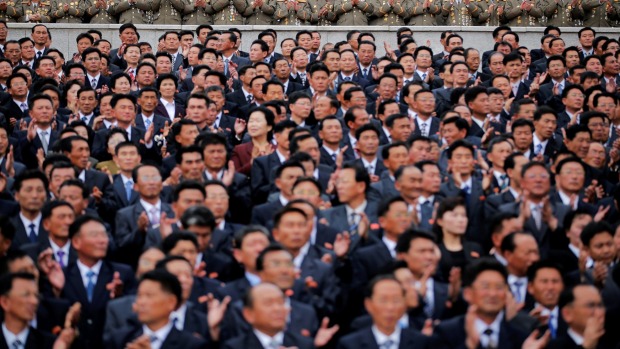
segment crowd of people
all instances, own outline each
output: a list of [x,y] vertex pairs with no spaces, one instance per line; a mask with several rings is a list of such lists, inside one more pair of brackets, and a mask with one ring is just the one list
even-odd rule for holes
[[[262,31],[251,43],[249,53],[239,50],[242,34],[237,28],[220,31],[203,24],[194,31],[167,31],[157,43],[140,42],[138,29],[131,23],[119,27],[120,47],[115,48],[95,29],[76,36],[76,52],[70,59],[53,46],[51,32],[44,24],[33,25],[30,37],[11,40],[5,23],[0,21],[0,266],[1,348],[153,348],[299,349],[314,348],[524,348],[620,348],[620,297],[620,208],[620,81],[620,42],[585,26],[578,33],[579,46],[566,47],[559,27],[547,26],[539,48],[520,46],[518,34],[505,25],[493,29],[494,49],[483,53],[459,34],[446,29],[439,38],[427,38],[405,26],[397,31],[398,49],[376,43],[373,33],[351,30],[341,42],[322,42],[320,31],[299,30],[294,38],[278,39],[277,30]],[[419,43],[440,38],[441,53]]]
[[620,27],[620,4],[610,0],[506,0],[499,1],[451,0],[256,0],[94,0],[55,0],[51,1],[33,0],[24,1],[4,0],[0,5],[0,19],[10,22],[33,23],[55,23],[136,24],[195,25],[205,24],[228,25],[265,25],[362,26],[366,25],[383,26],[421,25],[426,26],[444,25],[461,26],[489,26],[508,25],[516,27],[547,26],[574,27],[588,26],[597,27]]

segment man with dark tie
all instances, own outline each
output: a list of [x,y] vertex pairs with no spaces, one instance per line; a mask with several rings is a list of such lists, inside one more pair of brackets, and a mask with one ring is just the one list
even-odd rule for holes
[[522,232],[508,234],[502,241],[501,246],[502,254],[507,262],[506,268],[508,272],[508,284],[511,291],[516,302],[521,303],[529,301],[529,296],[527,292],[527,286],[528,282],[527,271],[529,267],[540,259],[537,241],[531,234]]
[[47,198],[48,181],[44,173],[37,170],[27,170],[15,179],[14,187],[15,193],[15,199],[18,203],[20,208],[19,214],[11,218],[11,222],[15,230],[15,235],[11,244],[11,248],[15,249],[25,244],[32,243],[44,243],[48,238],[48,234],[43,227],[41,221],[42,219],[41,210]]
[[435,205],[443,198],[439,195],[441,184],[441,173],[437,164],[429,160],[425,160],[417,163],[414,165],[422,171],[422,184],[420,190],[420,195],[417,202],[416,211],[418,215],[418,227],[430,231],[432,227],[432,216]]
[[52,99],[48,95],[38,94],[32,97],[28,103],[28,112],[32,120],[26,130],[18,131],[17,135],[19,147],[21,154],[17,154],[17,160],[21,160],[28,168],[38,168],[37,152],[41,148],[46,156],[47,155],[49,146],[55,142],[58,138],[58,133],[52,129],[53,116],[54,116]]
[[399,320],[406,314],[407,308],[404,289],[399,281],[390,275],[380,275],[369,282],[364,304],[366,309],[372,318],[372,326],[345,336],[339,341],[338,348],[343,349],[368,348],[395,349],[406,349],[431,348],[429,339],[417,331],[409,328],[405,329],[400,327]]
[[197,349],[207,347],[207,341],[196,337],[190,333],[178,330],[174,323],[170,319],[171,313],[177,310],[183,301],[181,284],[176,276],[165,270],[154,270],[144,274],[139,284],[136,300],[133,305],[133,309],[137,315],[139,323],[137,327],[124,328],[113,332],[105,343],[105,348],[132,348],[170,349],[177,348]]

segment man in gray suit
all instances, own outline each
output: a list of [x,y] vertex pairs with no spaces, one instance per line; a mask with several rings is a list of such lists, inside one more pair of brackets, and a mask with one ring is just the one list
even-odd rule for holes
[[165,50],[167,52],[171,55],[172,59],[172,71],[175,72],[179,70],[179,67],[183,65],[184,58],[182,54],[179,49],[181,47],[180,34],[175,31],[169,31],[164,34],[164,38]]
[[384,145],[381,151],[384,165],[386,166],[387,170],[382,173],[378,182],[373,183],[371,187],[377,190],[382,198],[385,199],[400,195],[399,191],[395,188],[395,181],[402,175],[403,170],[399,171],[400,168],[405,168],[402,166],[406,166],[409,159],[408,150],[405,143],[399,142]]
[[222,52],[222,56],[224,63],[224,73],[226,77],[230,77],[230,70],[233,66],[237,70],[244,66],[251,65],[250,59],[243,58],[234,53],[237,51],[235,45],[237,41],[237,36],[234,32],[230,31],[224,31],[220,36],[221,41],[221,46],[220,51]]

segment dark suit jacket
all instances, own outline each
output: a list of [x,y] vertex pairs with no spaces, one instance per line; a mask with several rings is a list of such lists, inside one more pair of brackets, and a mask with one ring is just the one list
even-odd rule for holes
[[[387,171],[387,169],[383,163],[384,162],[379,159],[379,156],[377,156],[377,159],[373,174],[378,175],[376,176],[381,176],[384,171]],[[361,158],[359,159],[354,160],[351,162],[359,165],[363,167],[365,167],[363,162]]]
[[111,194],[113,195],[109,198],[114,201],[118,210],[128,206],[133,205],[139,202],[139,193],[132,189],[131,199],[128,202],[125,187],[121,176],[122,175],[118,174],[113,177],[112,189]]
[[[162,116],[161,114],[155,113],[153,119],[155,134],[161,134],[165,126],[167,120],[169,124],[173,123],[167,117],[167,113],[162,115],[166,115],[166,117]],[[135,118],[135,126],[145,131],[147,131],[142,114],[138,113]]]
[[[11,244],[11,249],[17,249],[24,245],[30,244],[31,242],[28,236],[29,232],[29,228],[24,226],[20,218],[19,214],[17,214],[9,219],[11,223],[15,229],[15,234]],[[42,220],[38,227],[37,242],[41,244],[49,243],[49,235],[47,231],[43,228]]]
[[[436,117],[432,117],[431,116],[430,123],[431,121],[430,128],[427,133],[429,136],[432,135],[437,134],[439,131],[439,126],[440,122],[438,118]],[[421,130],[417,119],[414,119],[415,127],[415,129],[411,136],[420,136],[421,134]],[[427,124],[428,126],[428,121]]]
[[[379,342],[378,344],[370,327],[369,327],[342,337],[340,340],[337,347],[339,349],[379,349]],[[417,331],[412,329],[402,329],[398,349],[419,349],[430,348],[430,341],[428,338]]]
[[251,185],[252,199],[253,203],[258,204],[264,203],[266,201],[269,194],[274,191],[274,178],[271,178],[272,171],[281,165],[280,159],[275,151],[268,155],[256,158],[253,162],[251,169]]
[[62,293],[62,297],[68,300],[72,304],[79,301],[82,304],[80,320],[78,327],[81,335],[77,341],[89,348],[104,348],[101,340],[103,331],[106,307],[110,299],[110,292],[106,290],[106,284],[112,281],[115,272],[119,272],[123,285],[123,292],[130,293],[136,288],[136,282],[133,271],[126,265],[104,261],[98,274],[92,301],[88,302],[87,293],[79,269],[76,263],[70,264],[64,271],[66,282]]
[[[444,321],[435,327],[432,340],[433,344],[432,348],[444,349],[464,349],[466,336],[465,329],[465,321],[464,316],[460,316]],[[500,331],[499,335],[498,348],[507,349],[514,349],[521,348],[521,346],[529,334],[522,332],[504,320],[500,324]]]
[[[237,349],[241,348],[246,349],[264,349],[261,343],[252,331],[247,331],[242,335],[232,339],[224,343],[221,348],[224,349]],[[284,343],[282,343],[284,347],[295,347],[299,349],[310,349],[315,348],[311,338],[304,337],[291,331],[286,331],[284,334]]]
[[370,186],[378,191],[382,198],[386,198],[398,196],[401,194],[395,189],[394,182],[391,178],[388,170],[386,170],[381,174],[379,182],[372,183]]
[[[49,239],[40,242],[34,243],[30,243],[22,245],[20,249],[28,254],[33,260],[37,262],[39,254],[48,248],[52,248]],[[71,245],[69,248],[68,262],[67,266],[68,265],[75,262],[77,259],[77,253]],[[55,259],[57,259],[56,255],[51,256]]]
[[[369,85],[369,81],[368,80],[363,78],[360,73],[355,73],[352,77],[351,81],[358,83],[362,89],[363,89]],[[343,75],[340,73],[338,76],[338,84],[339,84],[345,81]]]
[[160,100],[155,110],[155,114],[160,115],[164,117],[169,118],[168,120],[172,120],[175,118],[181,117],[185,117],[186,114],[184,105],[175,101],[175,115],[171,116],[169,115],[167,110]]
[[240,107],[247,105],[250,103],[247,99],[242,89],[237,89],[236,91],[226,94],[226,100],[232,102],[236,104]]
[[524,98],[525,95],[529,93],[530,87],[529,87],[531,82],[528,80],[524,81],[526,82],[521,82],[520,81],[516,97],[511,90],[510,97],[510,98],[515,97],[515,100],[519,100]]
[[273,202],[268,202],[254,207],[252,211],[251,224],[259,224],[269,229],[273,228],[273,218],[278,211],[283,208],[282,204],[279,199]]
[[[56,338],[54,335],[41,331],[30,326],[26,342],[22,344],[24,349],[52,349],[54,345]],[[0,349],[13,349],[13,347],[8,344],[3,332],[4,331],[0,331]]]
[[387,247],[383,242],[368,246],[358,249],[352,257],[355,274],[355,281],[360,283],[360,287],[362,287],[370,280],[381,272],[389,264],[394,260]]
[[[329,222],[329,226],[341,232],[344,231],[349,231],[350,227],[348,223],[348,219],[346,211],[345,205],[339,205],[323,211],[323,217]],[[377,204],[372,201],[367,200],[367,205],[365,211],[370,223],[376,223],[378,219],[377,212]]]
[[583,348],[583,346],[577,345],[571,337],[567,334],[563,336],[562,336],[550,341],[547,346],[548,349],[576,349]]
[[29,115],[28,110],[24,111],[22,111],[21,107],[17,104],[14,102],[12,98],[11,98],[7,100],[6,100],[5,104],[2,105],[2,110],[1,108],[2,113],[6,116],[7,120],[10,118],[14,118],[18,120],[19,121],[20,119],[29,117]]
[[467,200],[466,201],[469,222],[466,237],[469,240],[483,244],[486,238],[481,232],[483,231],[483,207],[486,196],[482,188],[482,182],[474,173],[472,176],[472,187],[469,196],[466,195],[464,190],[456,187],[452,178],[449,178],[448,182],[442,183],[440,191],[441,196],[446,197],[460,196]]
[[287,96],[294,92],[304,90],[304,86],[296,82],[291,81],[289,80],[287,85],[285,93]]
[[[38,168],[37,151],[44,148],[38,133],[30,143],[27,138],[27,130],[21,130],[17,132],[18,147],[15,150],[15,160],[22,162],[27,168],[32,169]],[[48,136],[48,151],[51,150],[51,146],[59,139],[59,133],[52,130]]]
[[[179,331],[173,325],[172,329],[160,347],[162,349],[178,349],[176,348],[198,349],[207,347],[207,341],[196,337],[193,335],[185,331]],[[105,348],[118,349],[124,349],[126,345],[142,335],[143,334],[141,325],[130,328],[125,328],[114,331],[105,343]]]
[[486,199],[484,206],[485,219],[489,220],[493,218],[493,216],[499,212],[499,207],[504,204],[509,203],[515,202],[515,198],[509,190],[498,194],[489,195]]

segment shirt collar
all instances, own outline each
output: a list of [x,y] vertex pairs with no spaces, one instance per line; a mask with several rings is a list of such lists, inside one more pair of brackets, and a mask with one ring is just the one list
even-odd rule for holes
[[363,166],[366,168],[369,166],[373,166],[373,173],[375,169],[376,171],[377,165],[377,157],[375,157],[372,161],[368,162],[365,158],[361,158],[362,162],[363,162]]
[[84,264],[78,259],[76,263],[81,275],[84,280],[88,280],[87,272],[91,271],[95,273],[95,278],[99,275],[101,267],[102,267],[102,260],[99,260],[96,264],[89,268],[89,267]]
[[260,283],[261,281],[260,277],[252,273],[245,271],[245,276],[251,286],[254,286]]
[[20,332],[17,334],[15,334],[9,331],[4,322],[2,324],[2,331],[7,344],[10,346],[11,345],[17,340],[21,341],[21,345],[25,347],[26,343],[29,333],[30,328],[27,326]]
[[283,163],[287,160],[285,155],[278,151],[277,147],[275,151],[281,163]]
[[396,246],[396,242],[393,241],[389,239],[384,235],[382,238],[382,240],[385,245],[389,251],[392,257],[395,258],[396,256],[396,252],[395,250]]
[[94,78],[98,82],[101,76],[101,73],[99,73],[95,76],[91,76],[90,74],[87,74],[88,80],[88,82],[91,82]]
[[40,212],[33,221],[31,221],[27,218],[20,212],[19,214],[20,218],[26,229],[26,231],[29,231],[29,225],[33,223],[34,225],[35,223],[35,231],[38,235],[38,231],[40,226],[42,216]]
[[359,214],[364,213],[366,208],[368,204],[368,202],[367,200],[363,200],[365,201],[359,206],[355,209],[351,208],[347,203],[345,206],[345,208],[347,213],[347,217],[348,217],[353,213]]
[[153,208],[154,208],[158,211],[161,211],[161,200],[157,200],[159,201],[154,205],[151,204],[142,199],[140,199],[140,203],[147,213]]
[[278,199],[282,205],[282,206],[286,206],[288,204],[289,200],[285,198],[281,193],[278,197]]
[[[500,330],[500,325],[503,318],[504,313],[502,310],[496,317],[494,321],[489,325],[477,317],[475,321],[475,326],[476,330],[480,336],[482,346],[488,346],[489,336],[483,335],[483,334],[487,329],[491,329],[494,333],[490,336],[494,339],[495,343],[498,343],[499,336]],[[488,343],[482,343],[483,341]]]
[[583,345],[584,340],[583,336],[582,336],[577,333],[571,328],[570,327],[567,331],[568,336],[574,341],[576,345],[580,346]]
[[[570,196],[565,193],[561,190],[557,189],[559,190],[557,191],[563,204],[570,207],[570,200],[571,200]],[[574,210],[576,210],[578,205],[578,200],[575,200],[575,201],[572,208]]]
[[534,133],[533,138],[533,144],[535,149],[538,145],[538,144],[542,144],[543,148],[545,148],[549,140],[548,139],[543,141],[541,141],[538,137],[536,133]]
[[[173,323],[178,330],[182,331],[184,328],[184,323],[187,310],[187,303],[184,303],[176,310],[171,313],[169,318],[170,318],[171,323]],[[174,319],[176,319],[176,322],[174,322]]]
[[310,244],[310,242],[306,242],[306,244],[300,249],[299,253],[293,260],[293,262],[296,268],[301,269],[301,266],[309,250]]
[[160,97],[160,102],[165,106],[173,106],[175,105],[174,100],[171,102],[166,101],[163,97],[161,99]]
[[371,328],[371,330],[379,347],[384,347],[384,343],[390,341],[393,343],[391,347],[399,347],[400,341],[401,330],[399,326],[395,326],[394,332],[392,334],[388,335],[383,334],[374,324]]
[[282,345],[284,340],[284,334],[282,331],[277,333],[274,337],[272,337],[254,328],[253,331],[256,336],[259,340],[262,345],[263,348],[271,348],[273,347],[273,343],[274,341],[278,343],[278,347]]
[[145,325],[142,326],[143,332],[146,335],[150,338],[155,337],[157,338],[157,342],[153,343],[151,343],[159,346],[157,347],[162,347],[161,346],[169,334],[172,329],[173,325],[173,323],[171,322],[167,322],[169,323],[165,326],[156,331],[153,331],[150,329]]

